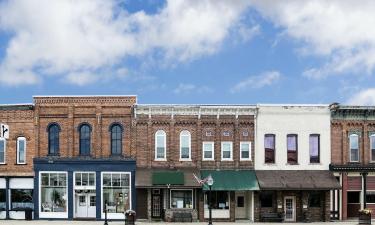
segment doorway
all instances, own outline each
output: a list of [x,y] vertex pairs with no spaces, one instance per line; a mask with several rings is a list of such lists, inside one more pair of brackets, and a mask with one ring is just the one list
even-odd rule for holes
[[247,199],[245,193],[246,192],[236,192],[235,195],[236,202],[235,213],[235,218],[238,219],[246,219],[247,217],[247,211],[246,213],[247,205]]
[[285,221],[289,221],[293,222],[296,221],[296,210],[295,197],[293,196],[285,196],[284,199],[285,218]]
[[96,194],[94,193],[78,193],[80,194],[76,194],[75,199],[75,210],[75,217],[78,218],[95,218],[96,216]]
[[161,219],[162,217],[162,196],[161,189],[152,189],[151,202],[152,210],[151,208],[152,214],[151,212],[151,217],[157,219]]

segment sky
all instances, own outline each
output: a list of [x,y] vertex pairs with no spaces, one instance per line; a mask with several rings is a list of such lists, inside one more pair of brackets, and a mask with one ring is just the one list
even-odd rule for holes
[[326,1],[322,0],[309,1],[291,0],[142,0],[55,0],[0,0],[0,104],[31,103],[33,95],[137,95],[139,104],[252,104],[262,103],[329,104],[335,102],[354,105],[375,105],[375,1],[337,0]]

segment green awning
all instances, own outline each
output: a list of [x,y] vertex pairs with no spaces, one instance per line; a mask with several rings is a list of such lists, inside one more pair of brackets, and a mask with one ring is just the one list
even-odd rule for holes
[[184,173],[180,171],[165,171],[161,172],[153,172],[152,177],[152,184],[155,185],[184,185]]
[[[210,173],[214,181],[212,186],[212,190],[223,191],[236,191],[255,190],[259,190],[258,182],[254,170],[219,170],[221,171],[215,170],[202,170],[201,175],[202,179],[207,177]],[[207,190],[209,189],[208,185],[203,185],[203,190]]]

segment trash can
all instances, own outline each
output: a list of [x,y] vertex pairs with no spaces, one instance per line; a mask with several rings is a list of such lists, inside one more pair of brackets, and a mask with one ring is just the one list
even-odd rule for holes
[[25,211],[25,220],[32,220],[32,213],[33,209],[31,208],[26,208]]
[[125,225],[135,225],[135,220],[136,212],[132,210],[127,210],[125,213]]

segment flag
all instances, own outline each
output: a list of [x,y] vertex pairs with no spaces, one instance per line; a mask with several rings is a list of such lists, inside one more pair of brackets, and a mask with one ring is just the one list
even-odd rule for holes
[[195,178],[198,183],[198,184],[202,185],[206,183],[207,182],[207,178],[202,179],[198,178],[193,172],[194,179]]

